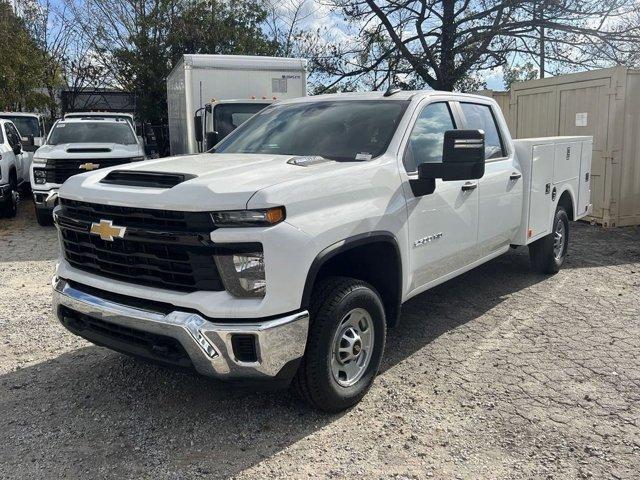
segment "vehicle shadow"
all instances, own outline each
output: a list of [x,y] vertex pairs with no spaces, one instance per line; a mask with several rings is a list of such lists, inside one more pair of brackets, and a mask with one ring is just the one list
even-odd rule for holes
[[56,230],[54,226],[42,227],[38,225],[35,216],[33,200],[27,199],[20,202],[17,217],[9,219],[0,217],[0,263],[20,262],[54,261],[59,255],[59,249]]
[[[145,363],[94,346],[84,346],[55,358],[0,376],[0,423],[3,427],[3,446],[0,450],[0,477],[5,478],[18,471],[23,478],[39,476],[45,470],[52,478],[64,475],[73,478],[99,476],[138,478],[153,472],[163,472],[172,478],[203,476],[229,478],[271,457],[340,419],[342,415],[327,415],[312,410],[291,392],[242,389],[206,379],[188,371],[176,371]],[[418,296],[404,304],[399,326],[389,332],[382,374],[457,327],[476,320],[511,297],[549,277],[530,272],[527,248],[519,248]],[[634,262],[640,251],[640,242],[629,244],[629,238],[637,238],[638,229],[621,229],[604,232],[596,227],[578,224],[567,262],[567,268],[620,265]],[[594,241],[609,247],[594,255]],[[374,408],[366,402],[356,409]]]
[[[157,468],[183,476],[195,473],[220,478],[232,477],[339,419],[341,415],[329,415],[316,412],[308,407],[291,391],[270,391],[244,389],[209,380],[188,371],[177,371],[145,363],[96,347],[88,346],[61,355],[54,359],[0,376],[0,424],[4,425],[4,445],[0,455],[0,477],[3,469],[20,471],[21,475],[46,471],[52,476],[91,477],[87,472],[108,472],[109,476],[137,477]],[[400,326],[390,331],[382,372],[386,371],[448,331],[477,318],[515,293],[547,277],[530,274],[526,252],[518,251],[497,259],[415,298],[404,306]]]

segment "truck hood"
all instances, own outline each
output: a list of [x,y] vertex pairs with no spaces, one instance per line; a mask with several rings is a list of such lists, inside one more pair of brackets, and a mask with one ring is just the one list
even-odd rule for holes
[[[65,182],[60,191],[63,198],[96,203],[189,211],[201,211],[235,209],[244,209],[252,196],[258,191],[274,185],[316,175],[320,172],[338,172],[352,164],[330,161],[315,161],[303,166],[290,163],[292,159],[301,158],[287,155],[245,154],[198,154],[163,158],[108,168],[74,176]],[[112,170],[183,174],[194,177],[170,188],[155,188],[99,183]]]
[[35,156],[46,159],[66,159],[81,158],[85,159],[102,158],[111,158],[134,157],[143,155],[139,144],[129,145],[125,145],[113,143],[66,143],[68,144],[48,145],[44,145],[37,149]]

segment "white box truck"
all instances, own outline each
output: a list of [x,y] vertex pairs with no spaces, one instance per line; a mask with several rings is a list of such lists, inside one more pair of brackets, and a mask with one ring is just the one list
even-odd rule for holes
[[[205,151],[222,138],[246,119],[275,100],[296,98],[306,95],[306,77],[307,61],[303,59],[250,56],[188,54],[182,57],[167,78],[167,94],[170,149],[172,155]],[[221,115],[215,115],[219,107]]]
[[165,364],[195,368],[200,373],[223,379],[290,383],[292,379],[304,398],[321,410],[340,411],[358,402],[371,386],[383,355],[387,328],[397,324],[402,302],[519,246],[529,246],[533,270],[549,274],[559,271],[568,253],[570,221],[589,215],[591,206],[589,182],[593,138],[582,136],[512,140],[497,103],[490,98],[448,92],[391,90],[383,92],[322,95],[279,102],[254,115],[237,132],[218,143],[214,153],[129,164],[75,176],[64,183],[55,213],[62,253],[54,277],[54,309],[61,322],[74,333],[100,345]]

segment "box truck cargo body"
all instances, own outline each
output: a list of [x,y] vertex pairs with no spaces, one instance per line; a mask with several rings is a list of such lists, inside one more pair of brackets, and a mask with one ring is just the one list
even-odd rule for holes
[[573,135],[587,135],[593,137],[593,148],[591,177],[591,196],[593,204],[593,212],[590,218],[603,226],[640,225],[640,71],[618,67],[516,83],[512,85],[509,118],[509,127],[513,136],[518,138]]
[[306,75],[307,61],[303,59],[247,56],[193,54],[195,55],[183,55],[167,78],[167,96],[170,144],[171,154],[197,153],[199,149],[196,137],[196,127],[194,117],[206,104],[222,100],[261,99],[288,99],[306,95]]

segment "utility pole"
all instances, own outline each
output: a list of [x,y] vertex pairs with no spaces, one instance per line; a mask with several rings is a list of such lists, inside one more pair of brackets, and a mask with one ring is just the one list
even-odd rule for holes
[[[544,79],[545,75],[545,62],[546,58],[545,45],[545,38],[544,15],[544,0],[539,0],[539,9],[537,17],[539,24],[539,35],[540,33],[539,42],[539,77]],[[535,10],[534,12],[534,18],[535,16]]]

